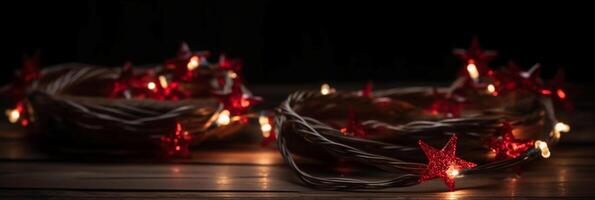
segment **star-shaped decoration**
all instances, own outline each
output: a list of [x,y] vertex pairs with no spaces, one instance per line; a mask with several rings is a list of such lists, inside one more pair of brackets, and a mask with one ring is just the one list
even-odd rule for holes
[[176,123],[175,132],[162,136],[160,139],[162,149],[162,153],[168,158],[175,157],[188,157],[190,154],[189,148],[190,142],[192,138],[190,134],[186,131],[184,131],[180,123]]
[[496,153],[496,159],[501,160],[499,159],[516,158],[529,149],[533,147],[533,141],[529,140],[524,140],[516,139],[513,134],[513,129],[509,122],[503,122],[499,135],[494,137],[488,141],[488,145],[491,150]]
[[481,49],[478,37],[474,36],[472,40],[469,49],[454,49],[453,54],[463,61],[465,65],[464,73],[466,73],[466,69],[467,65],[471,63],[475,64],[480,75],[483,75],[489,71],[489,69],[487,65],[489,61],[493,60],[498,54],[496,51],[489,50],[485,51]]
[[42,75],[39,69],[39,64],[40,52],[37,50],[33,56],[29,56],[26,54],[23,55],[22,60],[22,65],[21,69],[15,72],[14,79],[11,83],[4,87],[0,88],[0,93],[7,96],[11,98],[15,101],[20,101],[20,99],[25,98],[25,92],[27,88],[35,81],[40,79]]
[[190,81],[194,78],[194,69],[200,66],[208,65],[207,58],[210,54],[208,51],[191,51],[189,45],[184,42],[181,45],[176,57],[169,59],[165,61],[165,69],[169,70],[174,72],[173,80],[177,80]]
[[455,178],[460,172],[462,170],[475,167],[476,165],[475,163],[469,162],[456,157],[456,146],[457,136],[453,135],[449,140],[445,146],[440,150],[432,147],[420,140],[419,139],[418,143],[425,154],[428,160],[427,168],[420,177],[419,181],[421,182],[438,177],[442,179],[449,189],[451,191],[453,191],[455,186]]
[[361,91],[360,93],[362,97],[371,97],[371,96],[373,89],[373,85],[372,81],[368,81],[364,86]]
[[496,73],[493,76],[498,87],[497,86],[498,93],[505,93],[513,91],[520,89],[544,95],[551,95],[551,91],[545,89],[544,85],[540,77],[540,65],[536,64],[531,68],[527,71],[523,71],[515,62],[510,61],[504,71]]
[[262,98],[250,95],[245,93],[241,83],[239,79],[233,79],[233,84],[230,92],[225,94],[215,93],[215,96],[219,97],[220,101],[223,105],[225,109],[229,110],[232,115],[241,115],[252,106],[257,104],[261,102]]
[[434,101],[432,103],[429,109],[429,112],[433,115],[443,114],[444,116],[449,117],[459,117],[461,113],[462,107],[463,109],[463,104],[462,100],[455,98],[454,95],[448,96],[444,94],[440,94],[437,89],[438,88],[434,87],[433,90]]
[[546,85],[552,96],[555,102],[567,111],[574,111],[574,105],[573,105],[569,94],[571,90],[571,86],[567,83],[565,81],[565,75],[564,70],[560,69],[559,69],[553,79],[549,80]]
[[347,121],[345,127],[340,129],[340,130],[343,134],[362,138],[365,138],[367,134],[364,127],[359,120],[356,114],[351,107],[350,107],[348,111]]

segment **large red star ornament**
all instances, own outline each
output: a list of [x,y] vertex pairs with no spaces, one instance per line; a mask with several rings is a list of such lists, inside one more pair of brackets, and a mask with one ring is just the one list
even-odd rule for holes
[[478,37],[473,37],[469,48],[465,50],[466,49],[454,49],[452,53],[465,63],[465,68],[470,62],[476,65],[478,71],[483,74],[489,71],[487,66],[488,62],[494,59],[498,55],[497,51],[489,50],[485,51],[481,49]]
[[450,191],[454,191],[455,183],[454,178],[459,174],[460,170],[471,168],[477,166],[475,163],[469,162],[456,157],[456,146],[457,136],[453,135],[449,140],[445,146],[440,150],[432,147],[420,140],[419,139],[418,143],[424,152],[428,160],[427,168],[424,172],[420,177],[419,181],[421,182],[438,177],[442,178],[442,179],[449,189]]
[[516,139],[513,134],[512,126],[508,122],[504,122],[500,131],[500,135],[493,138],[488,141],[488,145],[490,149],[496,153],[496,159],[516,158],[529,149],[533,147],[533,141],[529,140],[524,140]]

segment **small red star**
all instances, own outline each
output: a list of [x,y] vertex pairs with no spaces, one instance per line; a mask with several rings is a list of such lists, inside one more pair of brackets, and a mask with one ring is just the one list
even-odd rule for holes
[[528,91],[533,92],[544,95],[551,95],[551,91],[546,89],[540,77],[540,66],[541,65],[537,64],[527,71],[522,71],[520,67],[515,63],[511,61],[507,66],[503,72],[496,73],[494,76],[496,82],[498,86],[498,93],[504,93],[521,89]]
[[433,115],[443,114],[447,117],[459,117],[461,113],[461,111],[463,107],[463,102],[460,101],[451,96],[452,97],[449,97],[445,95],[438,92],[437,88],[433,89],[434,100],[429,109],[429,112]]
[[362,88],[361,92],[361,96],[366,97],[371,97],[371,94],[373,90],[373,85],[372,81],[368,81],[364,87]]
[[476,167],[476,163],[469,162],[456,157],[456,142],[457,138],[454,134],[449,140],[445,146],[440,150],[434,148],[419,140],[418,143],[425,154],[428,160],[427,168],[423,174],[420,177],[419,181],[421,182],[438,177],[442,178],[442,179],[449,189],[450,191],[454,191],[455,183],[454,178],[458,175],[460,170]]
[[496,159],[516,158],[529,149],[533,147],[533,141],[524,140],[516,139],[513,134],[513,130],[511,126],[508,122],[504,122],[500,131],[500,135],[496,137],[491,139],[488,143],[489,148],[496,153]]
[[176,123],[176,128],[173,134],[168,134],[160,138],[161,144],[162,149],[165,156],[169,158],[172,157],[188,157],[190,153],[189,148],[191,136],[188,132],[183,130],[180,123]]
[[38,50],[33,56],[29,56],[26,54],[23,55],[22,60],[22,65],[21,69],[15,72],[15,76],[13,81],[8,85],[4,87],[0,88],[0,93],[9,97],[15,101],[19,101],[23,98],[25,98],[25,94],[26,88],[30,86],[34,81],[39,80],[42,76],[41,72],[39,69],[39,61],[40,53]]
[[454,49],[452,53],[465,63],[464,73],[466,73],[466,64],[472,63],[476,65],[477,69],[481,75],[485,74],[489,71],[487,66],[488,62],[492,60],[496,57],[498,53],[494,51],[489,50],[485,51],[480,48],[479,40],[478,37],[473,37],[469,49]]
[[571,87],[568,83],[565,82],[565,75],[564,70],[561,69],[557,71],[557,72],[553,79],[549,80],[546,85],[556,103],[561,106],[567,111],[574,111],[574,105],[573,105],[569,95]]
[[193,71],[189,70],[188,65],[194,58],[198,65],[202,65],[203,62],[205,62],[210,53],[207,51],[191,51],[187,43],[183,42],[180,46],[180,48],[176,57],[169,59],[165,61],[165,69],[174,71],[174,75],[173,79],[176,80],[191,81],[194,76]]
[[213,94],[218,97],[219,97],[220,101],[223,105],[225,109],[229,110],[232,115],[241,115],[252,106],[261,102],[263,100],[259,97],[251,96],[244,93],[241,82],[237,79],[233,79],[234,82],[232,86],[231,92],[224,94]]
[[367,134],[364,128],[361,124],[355,113],[351,107],[350,107],[348,111],[348,115],[347,122],[345,127],[340,129],[340,131],[344,134],[346,134],[351,135],[356,137],[365,138]]

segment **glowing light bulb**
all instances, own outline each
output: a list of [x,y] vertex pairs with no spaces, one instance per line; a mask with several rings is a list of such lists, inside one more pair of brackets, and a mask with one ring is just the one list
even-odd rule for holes
[[560,99],[564,99],[566,98],[566,94],[562,89],[558,89],[556,92],[558,96]]
[[570,126],[564,123],[560,122],[556,123],[554,127],[555,131],[563,133],[569,132],[570,130]]
[[493,84],[489,84],[486,89],[487,89],[487,92],[495,96],[497,95],[495,86]]
[[238,76],[236,75],[238,74],[232,71],[228,71],[227,75],[229,75],[227,76],[233,79],[237,78]]
[[158,77],[161,87],[163,88],[167,88],[168,86],[167,78],[164,76],[160,76]]
[[454,178],[459,175],[460,171],[459,173],[459,170],[452,166],[451,166],[446,170],[446,174],[451,178]]
[[535,148],[539,149],[541,152],[541,156],[544,158],[549,158],[551,154],[547,144],[546,142],[540,140],[536,140],[534,146],[535,144]]
[[476,65],[475,65],[473,60],[470,60],[468,65],[466,67],[470,77],[471,77],[474,82],[477,82],[479,78],[479,72]]
[[154,82],[150,82],[147,84],[147,88],[150,90],[155,90],[156,88],[156,84]]
[[190,60],[187,65],[187,69],[190,71],[191,71],[198,67],[200,62],[200,58],[197,56],[192,56]]
[[17,123],[19,121],[20,117],[20,111],[19,113],[18,109],[10,109],[6,111],[6,114],[10,123]]
[[325,83],[321,85],[321,87],[320,91],[322,95],[327,95],[335,92],[335,89],[330,87],[330,85]]
[[269,118],[266,116],[260,116],[259,119],[260,126],[263,137],[266,138],[270,137],[271,132],[272,128],[271,124],[269,122]]
[[231,121],[230,115],[230,111],[228,110],[224,110],[220,112],[217,120],[217,124],[220,126],[228,125]]

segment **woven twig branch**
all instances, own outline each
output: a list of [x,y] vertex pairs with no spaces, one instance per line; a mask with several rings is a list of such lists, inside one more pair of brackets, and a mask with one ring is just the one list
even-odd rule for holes
[[[331,127],[311,116],[303,116],[295,109],[300,109],[304,105],[315,101],[316,105],[333,104],[338,102],[349,103],[365,98],[349,93],[337,93],[325,96],[327,102],[320,102],[321,93],[313,91],[306,92],[302,91],[291,94],[277,109],[276,125],[279,134],[278,141],[278,147],[289,165],[303,181],[312,186],[323,189],[361,189],[411,186],[419,183],[419,175],[426,168],[426,164],[422,163],[406,161],[393,156],[375,153],[385,151],[393,151],[393,155],[401,155],[420,151],[417,145],[404,146],[373,140],[353,137],[344,135],[341,131]],[[503,120],[509,120],[512,124],[535,125],[529,123],[541,120],[547,120],[552,123],[557,123],[550,99],[539,97],[537,101],[540,106],[534,106],[533,110],[522,114],[508,111],[491,111],[472,116],[431,121],[413,121],[405,124],[395,125],[376,120],[363,121],[362,124],[369,127],[376,128],[381,126],[392,131],[393,136],[408,137],[417,137],[421,134],[432,133],[431,137],[438,137],[442,135],[449,135],[455,132],[472,137],[480,137],[484,134],[493,134],[500,126]],[[293,135],[306,141],[306,145],[312,145],[323,149],[332,155],[340,159],[354,161],[379,168],[389,172],[393,172],[395,177],[384,180],[371,181],[366,179],[361,179],[326,176],[317,176],[305,171],[298,166],[288,145],[294,137],[287,137]],[[486,163],[471,169],[461,171],[462,174],[484,173],[490,171],[505,169],[527,161],[537,156],[539,151],[535,149],[530,149],[517,158]],[[390,96],[393,100],[402,95],[424,95],[429,88],[415,88],[393,89],[374,93],[375,97]],[[552,137],[548,136],[545,140],[553,144]],[[545,117],[540,113],[546,112]],[[302,146],[306,150],[308,146]]]

